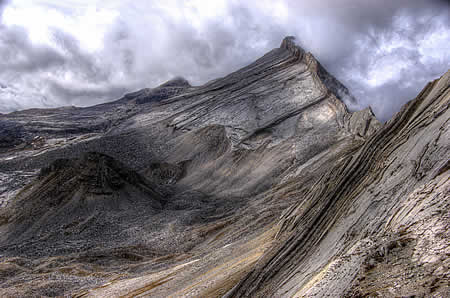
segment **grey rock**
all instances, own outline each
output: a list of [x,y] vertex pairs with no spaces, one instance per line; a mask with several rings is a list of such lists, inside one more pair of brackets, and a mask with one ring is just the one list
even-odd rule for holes
[[355,102],[348,89],[324,69],[314,56],[297,45],[292,37],[286,37],[280,45],[247,67],[201,86],[191,86],[183,78],[176,78],[157,87],[131,93],[116,101],[87,108],[68,107],[48,110],[30,110],[1,115],[0,191],[0,252],[4,261],[0,262],[0,295],[30,296],[34,295],[194,297],[239,296],[273,297],[294,296],[364,296],[378,291],[381,296],[445,295],[448,278],[449,217],[448,213],[449,91],[450,72],[429,85],[391,120],[382,126],[370,108],[350,113],[343,101]]
[[[448,214],[449,202],[445,198],[449,193],[448,172],[449,132],[450,72],[447,72],[443,77],[429,84],[416,99],[410,102],[388,123],[370,138],[353,154],[339,162],[314,185],[309,193],[286,211],[279,221],[278,242],[259,261],[257,265],[228,295],[237,297],[249,295],[266,296],[316,296],[369,295],[376,288],[380,296],[446,295],[448,290],[445,280],[445,274],[441,270],[439,276],[433,276],[432,272],[441,266],[441,261],[448,262],[445,251],[449,248],[448,228],[450,223]],[[401,273],[410,268],[414,274],[407,278],[402,277]],[[360,264],[368,263],[367,272],[360,271]],[[437,287],[430,289],[429,284],[432,278]],[[371,282],[358,282],[365,279],[371,278]],[[392,251],[396,247],[395,257],[391,257]],[[373,256],[381,260],[374,262]]]

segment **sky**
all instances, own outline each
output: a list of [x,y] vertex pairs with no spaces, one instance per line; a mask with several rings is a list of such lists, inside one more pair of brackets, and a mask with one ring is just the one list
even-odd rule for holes
[[414,98],[427,83],[439,77],[450,68],[450,3],[444,0],[250,0],[246,1],[228,0],[166,0],[162,1],[140,0],[0,0],[0,113],[35,107],[86,106],[118,99],[125,93],[148,87],[154,87],[176,76],[183,76],[193,85],[200,85],[245,66],[279,45],[285,36],[295,36],[299,44],[317,58],[325,68],[347,86],[357,99],[357,104],[348,104],[351,109],[361,109],[370,105],[379,119],[386,122],[405,103]]

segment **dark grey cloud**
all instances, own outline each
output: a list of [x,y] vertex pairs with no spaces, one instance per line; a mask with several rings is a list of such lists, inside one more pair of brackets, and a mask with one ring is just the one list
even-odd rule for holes
[[[0,25],[0,86],[0,112],[37,106],[74,105],[88,105],[116,99],[126,92],[159,84],[175,76],[182,76],[197,85],[227,74],[248,64],[279,44],[284,36],[294,35],[302,46],[316,56],[322,64],[351,90],[358,100],[358,104],[349,106],[355,110],[371,105],[378,117],[385,121],[406,102],[414,97],[426,83],[447,71],[450,57],[447,41],[450,36],[449,1],[429,0],[370,0],[276,1],[228,1],[210,16],[198,11],[198,7],[190,9],[184,1],[170,0],[165,7],[158,1],[131,1],[116,7],[120,13],[105,34],[102,48],[96,51],[86,50],[76,36],[67,33],[59,27],[52,29],[52,45],[34,44],[23,27]],[[59,6],[58,2],[48,1],[48,7],[72,15],[70,5]],[[0,0],[0,22],[6,2]]]
[[0,0],[0,17],[1,17],[4,7],[8,4],[6,3],[10,1],[5,0]]
[[57,52],[49,47],[32,45],[24,28],[14,26],[10,28],[0,28],[0,52],[2,56],[0,63],[0,73],[24,73],[50,69],[65,62],[65,59]]
[[104,98],[113,98],[119,95],[123,94],[130,90],[127,88],[119,85],[87,86],[82,87],[65,84],[53,81],[49,81],[49,87],[50,93],[55,96],[61,98],[75,98],[87,101],[87,102]]

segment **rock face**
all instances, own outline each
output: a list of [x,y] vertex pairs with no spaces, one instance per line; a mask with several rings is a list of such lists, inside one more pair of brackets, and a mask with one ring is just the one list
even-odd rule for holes
[[353,154],[336,163],[328,173],[324,174],[302,199],[284,212],[279,221],[278,242],[259,260],[257,266],[230,292],[232,296],[260,295],[289,296],[341,296],[345,294],[360,296],[376,293],[382,296],[402,296],[439,294],[448,294],[448,272],[444,267],[450,261],[447,254],[449,247],[449,177],[448,168],[449,136],[450,71],[440,79],[429,84],[416,99],[407,104],[397,115]]
[[378,121],[370,108],[350,113],[343,101],[355,101],[348,89],[324,69],[316,59],[297,45],[292,37],[286,37],[280,46],[241,70],[198,87],[193,87],[184,79],[176,78],[158,87],[129,94],[114,102],[87,108],[66,108],[22,111],[1,116],[0,146],[0,255],[1,296],[61,295],[185,297],[248,296],[255,297],[352,296],[379,295],[383,296],[448,295],[449,218],[448,184],[450,72],[429,85],[384,126]]

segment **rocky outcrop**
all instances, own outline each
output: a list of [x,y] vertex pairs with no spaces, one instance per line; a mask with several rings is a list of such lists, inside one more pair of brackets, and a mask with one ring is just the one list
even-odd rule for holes
[[[143,215],[141,213],[153,214],[162,209],[165,203],[165,198],[158,186],[147,180],[121,163],[105,155],[94,153],[88,153],[78,160],[57,160],[47,167],[41,170],[37,179],[22,190],[11,203],[1,210],[0,216],[3,220],[4,230],[0,238],[2,243],[9,243],[9,248],[3,247],[3,249],[16,249],[26,254],[36,250],[33,243],[43,239],[51,244],[51,251],[47,251],[50,247],[42,247],[44,253],[54,253],[59,250],[70,251],[78,248],[68,246],[66,241],[78,241],[89,238],[92,242],[101,241],[116,241],[126,222]],[[29,243],[24,247],[20,244]]]
[[377,120],[371,108],[369,107],[360,111],[356,111],[351,114],[347,116],[346,121],[347,129],[352,133],[359,136],[364,137],[371,136],[382,127],[381,123]]
[[6,181],[0,189],[0,249],[5,261],[0,263],[0,293],[4,296],[60,295],[185,297],[250,296],[272,297],[295,296],[346,296],[371,295],[398,296],[444,294],[448,272],[448,165],[449,73],[428,85],[420,95],[383,126],[369,108],[351,113],[345,103],[355,101],[351,93],[310,54],[297,45],[292,37],[286,37],[281,45],[245,68],[196,88],[180,77],[158,86],[128,94],[114,102],[87,108],[68,108],[23,111],[1,116],[3,121],[8,121],[8,131],[18,128],[25,145],[12,142],[8,132],[0,132],[6,141],[0,156],[0,181]]

